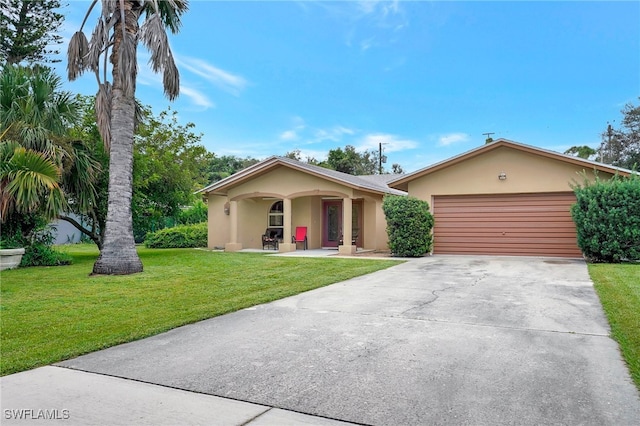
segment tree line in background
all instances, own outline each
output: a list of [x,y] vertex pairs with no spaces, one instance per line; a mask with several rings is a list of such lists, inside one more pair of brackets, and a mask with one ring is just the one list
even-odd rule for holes
[[630,103],[621,110],[622,118],[619,128],[615,128],[609,124],[606,129],[601,135],[601,142],[600,147],[596,149],[585,145],[581,146],[573,146],[564,153],[628,169],[633,169],[637,170],[640,165],[640,105],[636,106]]
[[[330,169],[353,175],[364,175],[385,174],[390,173],[381,165],[387,161],[385,156],[380,157],[381,152],[373,150],[365,150],[359,153],[353,145],[347,145],[344,149],[340,148],[333,149],[328,152],[327,159],[320,161],[312,157],[302,158],[302,154],[300,150],[296,150],[288,152],[284,155],[285,157]],[[405,173],[399,163],[392,164],[391,173],[396,174]]]

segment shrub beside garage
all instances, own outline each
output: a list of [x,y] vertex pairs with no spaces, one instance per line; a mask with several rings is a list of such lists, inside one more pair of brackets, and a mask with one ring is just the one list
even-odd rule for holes
[[616,176],[610,180],[603,180],[597,179],[593,182],[586,181],[582,184],[573,186],[577,201],[572,207],[571,214],[576,225],[578,244],[584,254],[590,261],[615,263],[623,261],[640,261],[640,176],[632,175],[628,177]]
[[409,196],[385,196],[382,207],[387,221],[387,232],[389,239],[389,247],[393,255],[404,257],[419,257],[432,250],[432,232],[434,221],[428,202]]

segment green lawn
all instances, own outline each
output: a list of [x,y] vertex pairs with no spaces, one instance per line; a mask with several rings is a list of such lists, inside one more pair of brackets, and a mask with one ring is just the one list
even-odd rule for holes
[[589,264],[589,272],[608,318],[613,338],[618,342],[624,358],[627,363],[636,386],[640,389],[640,264]]
[[98,252],[94,245],[75,245],[64,248],[75,259],[72,266],[24,268],[2,272],[0,312],[0,376],[45,365],[111,346],[156,334],[179,326],[288,296],[389,267],[401,262],[394,260],[273,257],[258,253],[228,253],[189,249],[138,249],[145,268],[144,273],[127,276],[89,276]]

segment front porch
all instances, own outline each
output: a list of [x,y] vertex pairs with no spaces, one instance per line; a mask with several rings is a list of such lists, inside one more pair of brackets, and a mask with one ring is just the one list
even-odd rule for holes
[[[364,212],[367,202],[363,199],[353,199],[347,196],[339,197],[335,194],[313,195],[300,195],[296,197],[278,197],[273,194],[248,194],[228,201],[229,238],[224,245],[225,251],[237,251],[245,249],[277,249],[281,253],[301,251],[303,247],[303,242],[295,243],[292,238],[296,233],[296,227],[306,227],[307,249],[332,249],[341,254],[354,254],[358,247],[362,248],[367,239]],[[278,240],[277,244],[273,244],[273,238]],[[348,234],[351,238],[343,238]]]
[[[228,251],[237,251],[245,249],[263,249],[263,237],[268,231],[269,237],[264,240],[281,253],[292,252],[302,249],[302,243],[298,248],[292,239],[298,227],[306,227],[307,249],[333,248],[340,254],[352,255],[358,248],[382,250],[387,249],[386,220],[381,207],[383,196],[400,192],[387,188],[384,177],[358,177],[280,157],[271,157],[203,189],[208,201],[209,248],[221,247]],[[277,235],[278,245],[267,240]]]

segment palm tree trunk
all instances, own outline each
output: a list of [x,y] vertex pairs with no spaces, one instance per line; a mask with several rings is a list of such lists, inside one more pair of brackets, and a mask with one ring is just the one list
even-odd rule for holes
[[[111,113],[111,137],[107,218],[103,247],[93,269],[93,274],[129,274],[142,272],[143,267],[136,250],[133,232],[131,203],[132,195],[134,119],[135,115],[135,87],[127,93],[123,90],[121,66],[135,73],[136,65],[120,64],[118,52],[122,44],[122,29],[119,22],[115,29],[115,37],[111,60],[113,67],[113,93]],[[134,35],[138,33],[137,13],[133,11],[131,2],[125,1],[126,32]],[[135,74],[132,79],[135,86]]]

